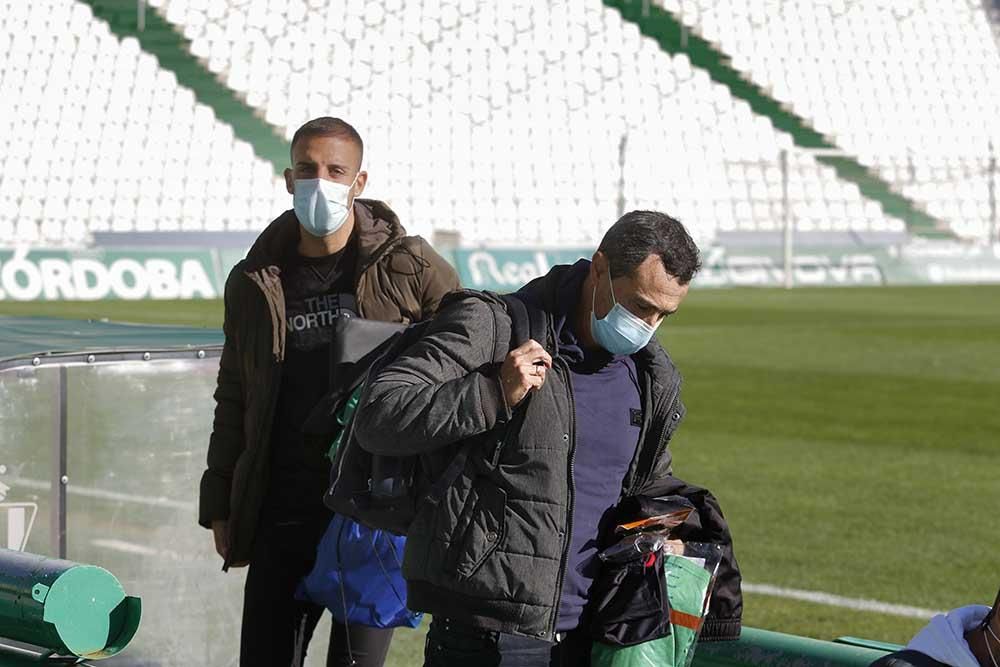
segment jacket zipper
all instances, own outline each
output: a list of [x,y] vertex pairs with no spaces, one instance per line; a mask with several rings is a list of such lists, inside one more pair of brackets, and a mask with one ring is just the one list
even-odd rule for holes
[[572,388],[571,374],[567,363],[559,357],[556,361],[565,371],[571,410],[570,447],[568,465],[569,477],[567,487],[567,528],[564,536],[564,540],[550,626],[547,637],[551,639],[555,636],[559,610],[559,605],[563,588],[569,548],[571,544],[574,500],[575,493],[574,472],[576,441],[576,418],[575,401]]

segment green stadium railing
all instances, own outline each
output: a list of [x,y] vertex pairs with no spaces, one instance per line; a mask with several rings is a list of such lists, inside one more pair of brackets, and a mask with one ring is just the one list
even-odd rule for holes
[[[665,52],[672,54],[686,53],[692,65],[706,71],[713,80],[726,86],[734,97],[746,101],[754,112],[768,118],[777,129],[789,133],[796,145],[805,149],[839,150],[835,144],[816,130],[804,119],[788,109],[731,66],[729,57],[710,42],[686,27],[674,14],[650,0],[603,0],[605,5],[618,10],[624,19],[637,25],[642,34],[655,40]],[[890,184],[853,158],[845,156],[817,155],[816,160],[834,169],[840,178],[857,185],[862,195],[880,204],[884,212],[905,222],[910,232],[927,237],[953,237],[946,222],[931,216],[906,197],[893,190]]]
[[[74,658],[97,660],[113,656],[125,648],[137,632],[142,612],[139,598],[127,597],[121,585],[113,575],[102,568],[8,550],[0,548],[0,665],[77,664]],[[852,638],[831,642],[745,627],[739,640],[699,644],[694,660],[693,667],[751,667],[755,665],[768,665],[775,667],[866,667],[898,646]],[[21,646],[5,644],[5,639],[42,648],[44,653],[33,652]]]
[[212,109],[218,118],[232,126],[235,136],[249,143],[259,158],[269,161],[277,174],[289,164],[289,142],[277,133],[277,128],[258,116],[234,91],[217,79],[191,51],[191,43],[156,11],[150,7],[143,13],[141,31],[138,3],[132,0],[80,0],[91,7],[95,16],[107,22],[114,33],[120,37],[136,37],[143,49],[156,57],[161,67],[174,73],[179,84],[192,90],[198,101]]

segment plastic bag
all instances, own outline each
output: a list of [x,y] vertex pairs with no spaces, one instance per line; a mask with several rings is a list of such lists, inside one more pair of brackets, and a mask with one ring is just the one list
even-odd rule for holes
[[665,612],[669,627],[666,636],[630,646],[617,646],[599,641],[592,643],[591,667],[689,667],[693,659],[697,642],[707,612],[713,584],[722,554],[721,545],[698,543],[683,543],[670,540],[667,532],[639,535],[627,539],[628,547],[621,548],[622,542],[601,554],[602,560],[626,565],[637,562],[649,562],[650,557],[659,555],[658,561],[665,584],[667,603]]
[[628,517],[627,521],[616,526],[615,533],[619,535],[629,535],[642,532],[651,533],[658,533],[669,531],[683,523],[696,507],[688,500],[680,496],[651,497],[640,495],[624,498],[615,509],[619,516]]

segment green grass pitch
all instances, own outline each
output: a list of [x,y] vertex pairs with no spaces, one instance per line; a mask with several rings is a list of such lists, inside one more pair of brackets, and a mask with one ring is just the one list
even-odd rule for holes
[[[693,290],[680,312],[662,327],[659,334],[685,376],[683,396],[690,413],[672,444],[676,475],[714,490],[730,520],[745,581],[937,609],[991,601],[1000,579],[1000,286],[770,290]],[[904,643],[924,621],[755,594],[745,595],[745,625],[822,638],[851,635]],[[0,303],[0,314],[39,314],[218,327],[221,322],[221,302]],[[391,665],[411,664],[422,649],[422,632],[397,631]]]

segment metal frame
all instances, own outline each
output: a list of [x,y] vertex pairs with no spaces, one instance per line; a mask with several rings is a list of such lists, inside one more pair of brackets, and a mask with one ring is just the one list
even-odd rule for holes
[[58,378],[55,391],[56,397],[54,412],[57,426],[53,446],[51,488],[52,508],[50,519],[50,552],[62,559],[66,558],[67,503],[66,486],[68,482],[67,469],[68,411],[67,395],[68,375],[66,365],[59,365],[58,370]]
[[33,650],[22,645],[11,643],[7,639],[0,638],[0,657],[3,665],[13,667],[20,665],[78,665],[82,667],[92,664],[80,658],[69,656],[59,656],[50,651],[41,651]]
[[125,349],[102,349],[67,352],[48,352],[4,359],[0,359],[0,372],[19,368],[71,364],[88,364],[97,362],[148,361],[170,359],[201,359],[221,356],[222,344],[198,347],[191,346],[183,348],[154,348],[145,350]]

